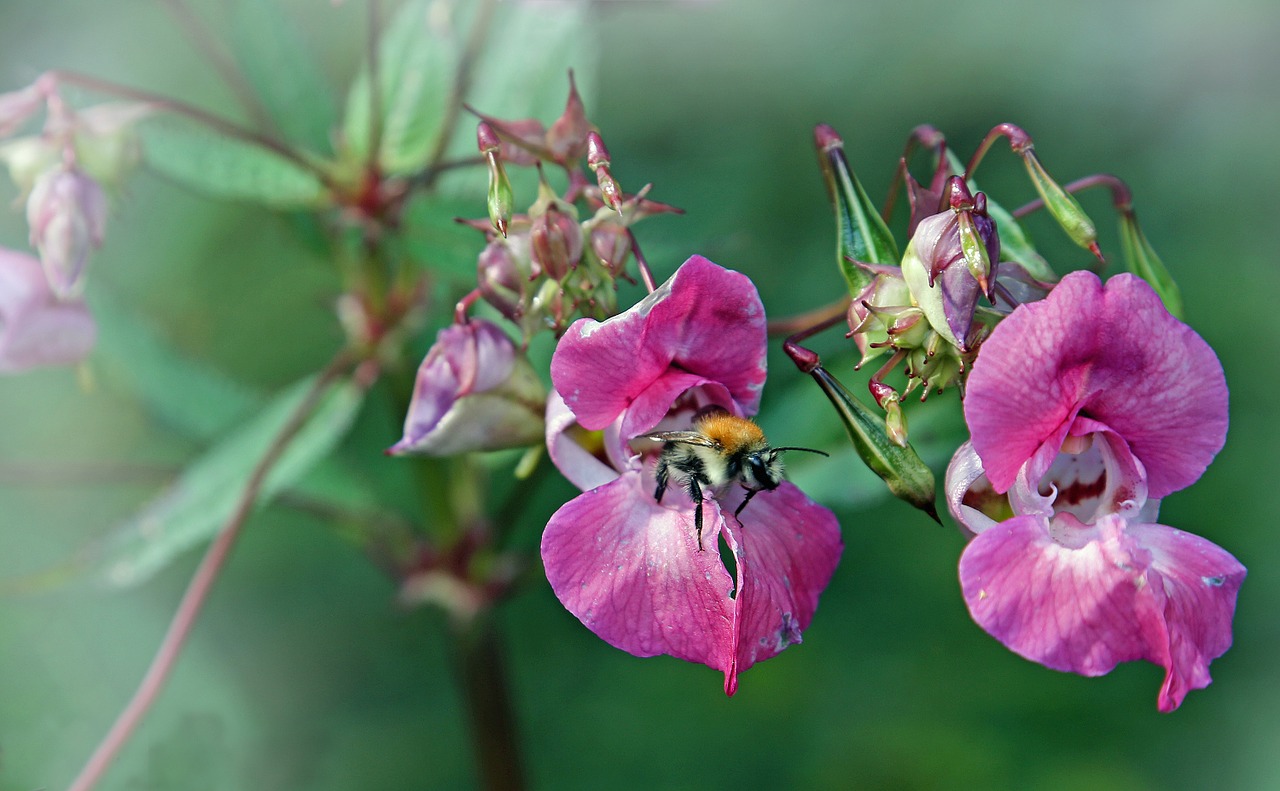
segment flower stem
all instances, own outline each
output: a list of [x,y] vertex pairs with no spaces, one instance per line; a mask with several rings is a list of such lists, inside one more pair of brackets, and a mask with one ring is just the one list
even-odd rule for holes
[[50,73],[58,80],[94,91],[152,104],[166,111],[187,117],[229,137],[235,138],[267,150],[287,160],[317,177],[326,187],[333,188],[334,184],[328,171],[308,159],[280,140],[270,135],[250,130],[192,105],[152,92],[123,85],[89,75],[68,71],[59,70]]
[[160,645],[138,688],[79,774],[69,787],[69,791],[89,791],[98,783],[134,732],[163,688],[208,597],[243,527],[252,511],[267,475],[305,424],[331,383],[350,367],[351,361],[344,351],[338,355],[320,375],[253,470],[234,510],[210,546],[187,587]]
[[816,332],[833,325],[846,316],[850,302],[850,297],[843,297],[834,302],[798,315],[769,321],[767,325],[768,335],[790,335],[811,330]]
[[492,611],[488,611],[454,627],[453,636],[453,656],[469,716],[474,753],[481,787],[487,791],[517,791],[525,787],[517,724],[511,702],[503,652]]

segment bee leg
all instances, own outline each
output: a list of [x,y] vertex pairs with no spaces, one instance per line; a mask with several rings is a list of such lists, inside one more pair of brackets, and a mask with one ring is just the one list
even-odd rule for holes
[[655,496],[656,502],[660,504],[668,484],[668,464],[665,457],[660,457],[655,470],[656,485]]
[[705,551],[702,544],[703,514],[703,495],[701,487],[696,477],[690,477],[689,482],[689,494],[695,503],[695,525],[698,547],[699,551]]
[[737,508],[734,513],[735,518],[737,518],[745,508],[755,494],[761,490],[759,489],[748,488],[746,496]]

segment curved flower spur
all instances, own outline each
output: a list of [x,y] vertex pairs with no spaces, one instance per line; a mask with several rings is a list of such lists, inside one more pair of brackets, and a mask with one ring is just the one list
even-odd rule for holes
[[736,692],[738,672],[800,641],[839,559],[842,547],[835,515],[783,480],[759,493],[740,520],[726,510],[747,497],[736,487],[702,501],[704,545],[715,547],[723,539],[737,569],[732,574],[717,551],[699,551],[695,522],[698,505],[674,486],[660,504],[654,496],[662,447],[648,437],[656,432],[688,430],[698,411],[711,406],[742,422],[757,411],[765,374],[765,317],[759,296],[748,279],[695,255],[653,293],[624,313],[602,322],[586,319],[573,324],[559,343],[552,361],[553,392],[548,404],[547,439],[552,461],[584,492],[554,513],[542,537],[542,555],[549,583],[564,606],[606,642],[639,656],[668,654],[724,671],[726,694]]

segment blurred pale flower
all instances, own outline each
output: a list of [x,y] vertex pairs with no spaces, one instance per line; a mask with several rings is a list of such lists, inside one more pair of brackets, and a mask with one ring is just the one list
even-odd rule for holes
[[30,255],[0,248],[0,372],[7,373],[21,372],[34,367],[73,364],[85,358],[93,347],[96,337],[96,325],[83,303],[77,300],[62,301],[51,290],[39,262]]

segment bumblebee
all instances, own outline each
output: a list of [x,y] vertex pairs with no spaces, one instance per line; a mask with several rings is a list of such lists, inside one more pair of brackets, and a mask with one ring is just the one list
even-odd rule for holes
[[720,408],[696,416],[692,430],[650,433],[644,438],[664,442],[655,472],[656,482],[655,500],[660,504],[670,481],[674,482],[686,491],[695,504],[695,525],[699,550],[703,551],[701,535],[703,526],[702,505],[705,497],[719,495],[735,480],[748,492],[733,514],[737,518],[757,492],[777,489],[783,479],[783,466],[779,456],[784,451],[801,450],[827,456],[825,452],[807,448],[769,446],[762,430],[751,420],[734,416]]

